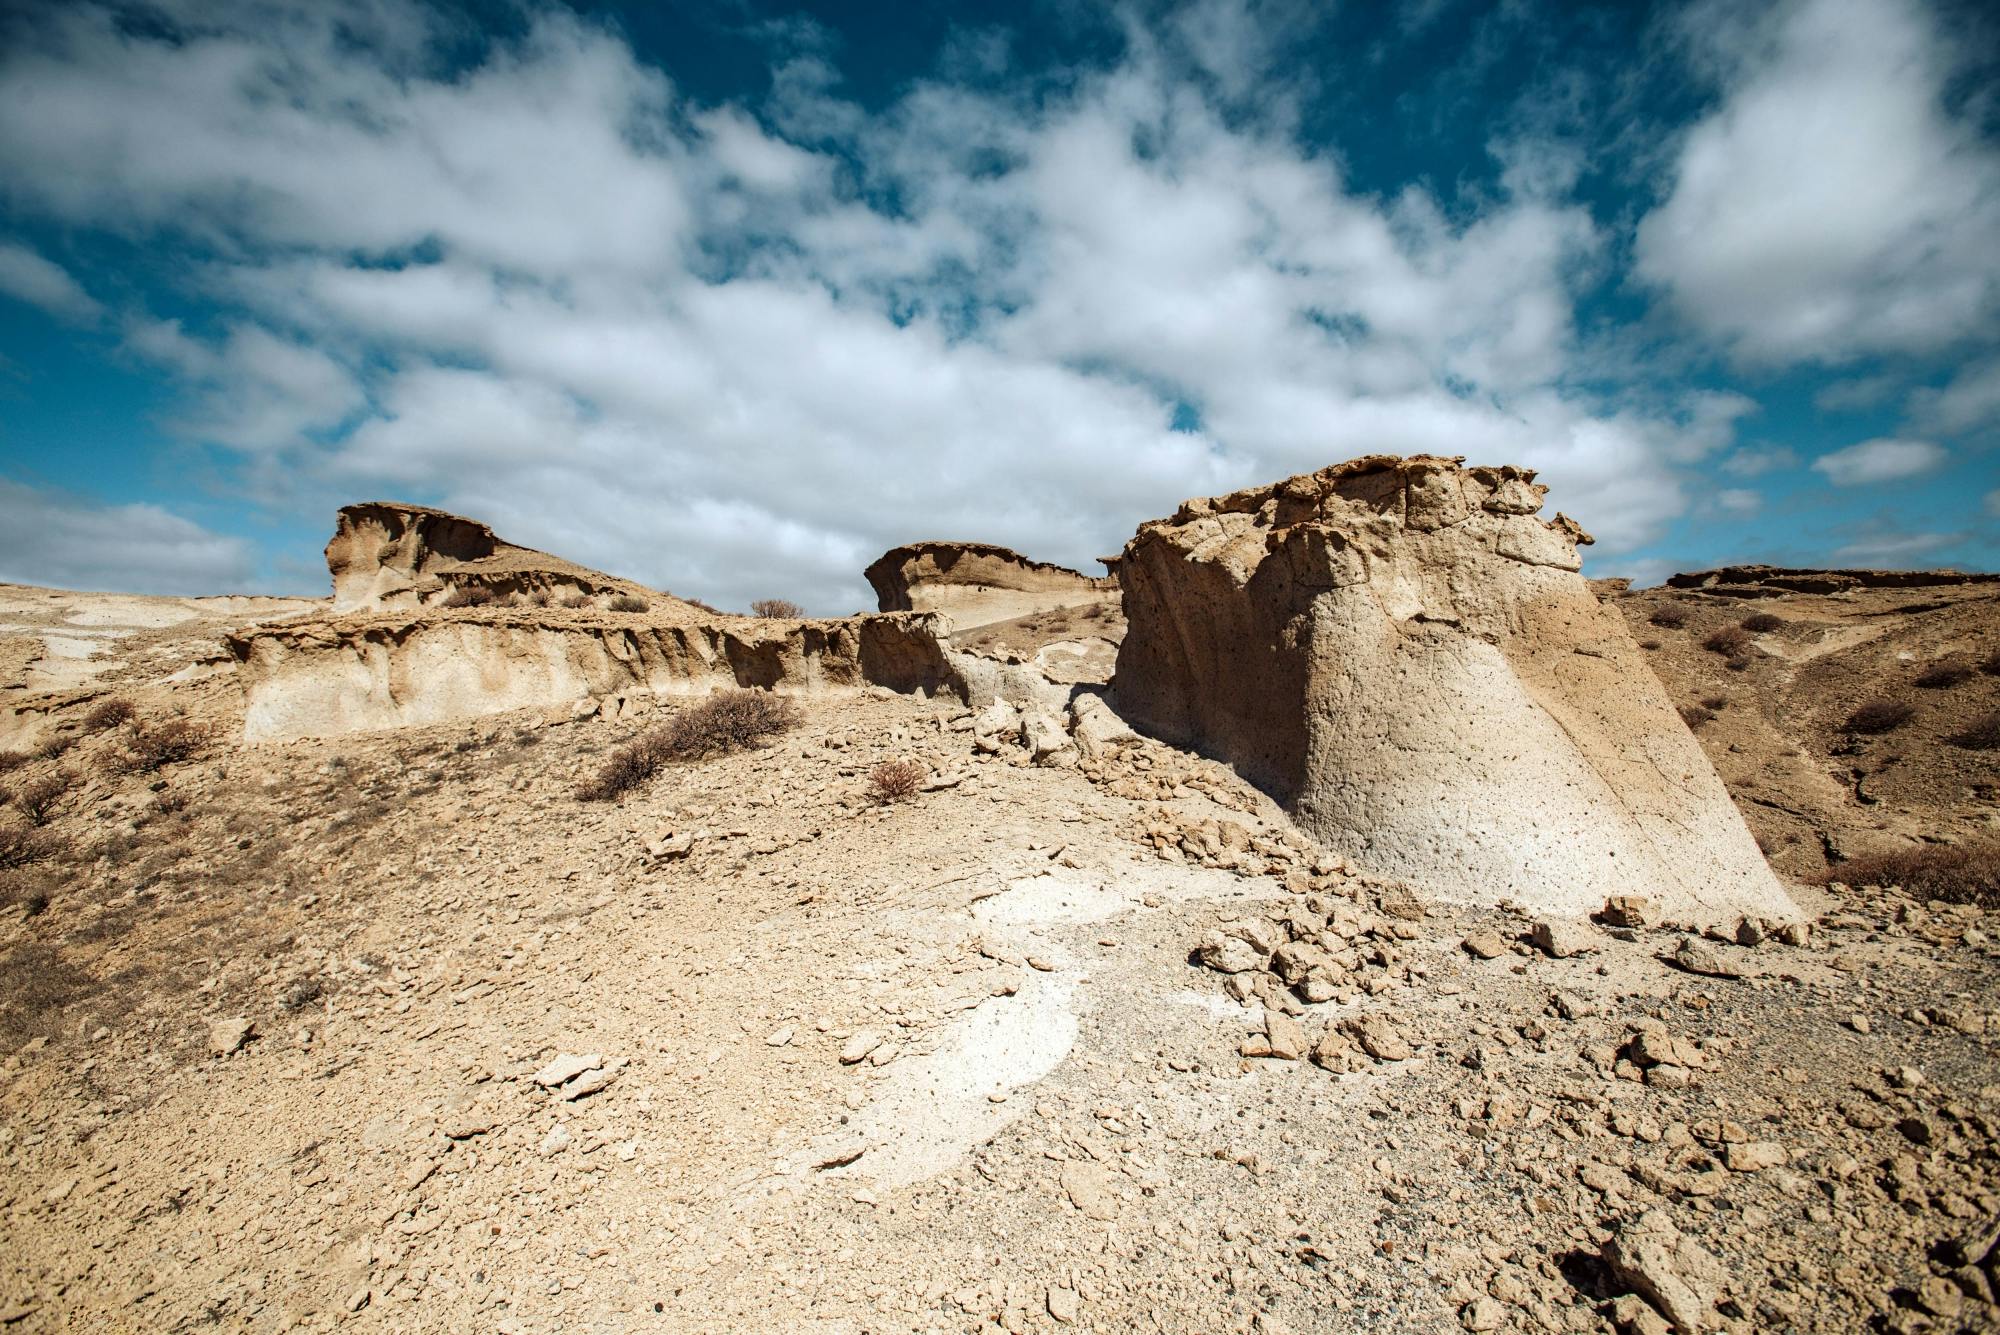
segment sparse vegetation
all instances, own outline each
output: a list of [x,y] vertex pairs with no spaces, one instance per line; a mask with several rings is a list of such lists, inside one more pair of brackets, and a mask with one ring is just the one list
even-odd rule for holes
[[182,719],[172,719],[154,724],[135,727],[126,742],[124,752],[109,764],[118,773],[154,773],[168,765],[185,762],[199,753],[212,739],[212,729]]
[[1716,629],[1703,642],[1703,647],[1708,651],[1734,658],[1742,657],[1751,646],[1752,638],[1750,633],[1737,624]]
[[925,766],[910,759],[887,760],[875,766],[870,775],[868,791],[871,797],[880,803],[891,803],[907,799],[917,793],[928,772]]
[[589,606],[592,600],[589,595],[579,592],[573,592],[563,595],[559,600],[559,604],[563,609],[576,610]]
[[12,820],[0,823],[0,870],[12,870],[50,860],[56,856],[61,846],[55,835],[50,832],[32,827],[22,822]]
[[1677,629],[1685,626],[1688,620],[1688,614],[1685,609],[1674,605],[1665,605],[1654,609],[1649,618],[1650,624],[1669,629]]
[[1639,641],[1639,646],[1644,650],[1655,651],[1661,648],[1662,644],[1659,640],[1653,639]]
[[28,753],[19,751],[0,751],[0,774],[5,774],[26,765],[33,758]]
[[649,603],[644,599],[635,595],[622,593],[613,597],[607,605],[610,611],[625,613],[642,613],[649,610]]
[[1982,842],[1964,845],[1928,844],[1902,850],[1861,856],[1828,868],[1827,881],[1859,886],[1899,886],[1917,899],[1976,904],[1989,908],[2000,908],[2000,843]]
[[669,763],[690,761],[743,749],[795,727],[804,717],[794,702],[773,693],[756,690],[732,690],[718,693],[676,714],[668,722],[614,751],[595,776],[577,790],[580,801],[610,801],[649,780]]
[[2000,749],[2000,712],[1989,712],[1974,719],[1965,727],[1947,739],[1953,745],[1964,749],[1985,751]]
[[78,738],[71,734],[53,733],[43,739],[36,748],[36,755],[43,760],[58,760],[69,752],[77,744]]
[[1739,623],[1744,630],[1754,633],[1766,633],[1779,630],[1790,624],[1783,618],[1767,612],[1758,612],[1746,617]]
[[1713,710],[1698,704],[1683,704],[1678,707],[1679,715],[1690,729],[1696,729],[1715,720],[1716,715]]
[[1970,680],[1976,675],[1975,670],[1970,664],[1956,661],[1947,661],[1933,664],[1917,677],[1913,683],[1918,687],[1928,689],[1946,689],[1958,686]]
[[1986,675],[2000,676],[2000,650],[1996,650],[1979,662],[1979,670]]
[[526,595],[526,601],[528,605],[540,608],[548,607],[551,602],[551,596],[548,591],[537,589]]
[[58,770],[38,777],[12,791],[12,804],[37,826],[46,824],[75,786],[75,777],[66,771]]
[[322,999],[326,991],[324,983],[318,977],[296,980],[286,988],[279,1001],[285,1011],[295,1013]]
[[462,585],[453,589],[438,605],[447,608],[459,608],[483,606],[495,602],[495,594],[491,589],[481,585]]
[[128,723],[135,717],[136,711],[131,702],[121,698],[112,698],[99,702],[84,716],[83,723],[86,730],[93,733],[107,731]]
[[805,609],[796,603],[786,599],[758,599],[751,604],[753,614],[759,618],[782,619],[796,619],[805,617]]
[[96,981],[52,946],[41,942],[23,941],[0,957],[0,1039],[10,1048],[36,1033],[47,1034],[56,1012],[96,991]]
[[1902,701],[1879,698],[1864,703],[1856,708],[1843,723],[1842,731],[1852,734],[1878,735],[1890,732],[1908,722],[1916,714],[1914,707]]
[[1729,697],[1725,695],[1712,695],[1703,699],[1700,703],[1705,708],[1712,711],[1720,711],[1726,708],[1730,702]]

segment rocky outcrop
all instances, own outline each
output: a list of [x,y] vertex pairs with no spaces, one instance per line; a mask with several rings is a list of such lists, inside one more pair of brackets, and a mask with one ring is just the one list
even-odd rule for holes
[[661,596],[643,587],[500,539],[487,524],[438,509],[392,502],[370,502],[343,507],[325,554],[333,580],[335,611],[438,605],[458,595],[484,600],[540,596],[550,600],[612,597],[622,593],[651,598]]
[[1739,598],[1779,597],[1794,594],[1828,594],[1874,589],[1942,588],[1976,584],[2000,584],[2000,574],[1947,570],[1911,571],[1846,569],[1840,570],[1795,569],[1764,565],[1743,565],[1672,575],[1666,582],[1669,587]]
[[938,645],[944,627],[922,614],[795,622],[742,618],[702,621],[607,617],[533,610],[476,608],[449,614],[379,614],[255,628],[228,637],[227,645],[240,663],[245,700],[244,736],[249,741],[281,740],[419,725],[532,707],[579,706],[616,697],[682,694],[729,686],[762,687],[789,693],[856,691],[871,684],[911,693],[956,686]]
[[877,594],[880,611],[937,611],[949,614],[958,628],[968,629],[1055,608],[1094,602],[1116,594],[1116,579],[1090,577],[1066,568],[1029,559],[1007,548],[989,544],[962,542],[919,542],[892,549],[870,565],[864,573]]
[[1376,870],[1430,883],[1444,896],[1489,901],[1510,898],[1545,912],[1585,913],[1615,893],[1646,894],[1671,917],[1711,921],[1735,912],[1784,917],[1794,912],[1714,772],[1614,611],[1601,606],[1579,571],[1583,531],[1569,518],[1537,519],[1545,490],[1526,469],[1462,467],[1451,458],[1371,456],[1271,485],[1186,504],[1170,519],[1144,524],[1119,563],[1128,627],[1113,684],[1121,713],[1150,732],[1225,760],[1287,807],[1309,833]]

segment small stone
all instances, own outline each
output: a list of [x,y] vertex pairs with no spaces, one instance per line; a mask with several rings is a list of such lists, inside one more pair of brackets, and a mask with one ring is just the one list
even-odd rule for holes
[[1553,920],[1542,920],[1535,923],[1531,931],[1531,942],[1551,958],[1563,959],[1597,951],[1600,947],[1595,935],[1587,928],[1575,923]]
[[1863,1014],[1857,1013],[1848,1017],[1847,1026],[1856,1033],[1862,1035],[1868,1035],[1872,1033],[1872,1025],[1868,1017]]
[[531,1075],[531,1081],[544,1088],[551,1088],[566,1083],[584,1072],[602,1065],[602,1057],[596,1054],[577,1055],[573,1054],[562,1054]]
[[1617,1228],[1604,1246],[1602,1256],[1611,1273],[1661,1312],[1678,1332],[1700,1332],[1713,1324],[1714,1300],[1724,1280],[1721,1262],[1677,1229],[1665,1212],[1655,1208]]
[[1489,1332],[1499,1330],[1505,1320],[1505,1310],[1494,1298],[1481,1296],[1466,1304],[1460,1311],[1460,1323],[1466,1330],[1476,1332]]
[[1734,1173],[1752,1173],[1782,1166],[1789,1161],[1789,1153],[1781,1143],[1770,1141],[1755,1141],[1728,1145],[1724,1157],[1725,1165]]
[[1047,1290],[1046,1305],[1049,1315],[1059,1323],[1072,1324],[1078,1317],[1078,1295],[1075,1290],[1062,1286],[1052,1286]]
[[1295,1062],[1306,1054],[1308,1046],[1303,1028],[1296,1019],[1275,1010],[1267,1009],[1264,1016],[1266,1037],[1271,1058]]
[[1116,1216],[1117,1210],[1110,1171],[1095,1163],[1071,1162],[1065,1164],[1061,1173],[1061,1185],[1074,1206],[1089,1219],[1110,1220]]
[[575,1101],[604,1089],[617,1078],[618,1071],[610,1068],[598,1068],[588,1071],[560,1090],[558,1095],[564,1100]]
[[568,1148],[572,1140],[571,1134],[566,1124],[558,1123],[546,1134],[539,1147],[539,1153],[545,1157],[559,1153]]
[[1378,901],[1379,910],[1386,916],[1405,921],[1420,921],[1426,916],[1427,908],[1423,900],[1407,886],[1395,885],[1383,891]]
[[1729,963],[1717,952],[1689,937],[1683,937],[1671,953],[1660,957],[1665,963],[1689,973],[1725,979],[1734,979],[1743,977],[1742,971]]
[[766,1037],[764,1041],[766,1045],[776,1048],[787,1046],[792,1040],[794,1036],[794,1031],[792,1027],[786,1026],[775,1031]]
[[217,1021],[211,1024],[208,1035],[208,1048],[212,1055],[227,1056],[241,1050],[254,1034],[254,1026],[247,1017],[236,1017]]
[[1249,942],[1239,937],[1216,932],[1206,937],[1196,948],[1197,959],[1209,969],[1228,974],[1240,974],[1261,969],[1270,958],[1270,952],[1261,952]]
[[1647,928],[1657,922],[1657,915],[1651,902],[1647,897],[1639,895],[1619,895],[1608,898],[1598,917],[1609,926],[1637,929]]
[[877,1031],[865,1030],[856,1033],[843,1043],[838,1055],[839,1061],[844,1065],[855,1065],[868,1058],[884,1042],[884,1035]]
[[1507,953],[1507,945],[1500,935],[1491,931],[1479,931],[1466,936],[1461,943],[1462,948],[1477,959],[1490,960]]
[[1918,1305],[1933,1316],[1948,1320],[1955,1319],[1960,1313],[1963,1306],[1963,1296],[1959,1289],[1949,1281],[1937,1276],[1928,1276],[1919,1284],[1916,1295]]
[[1616,1299],[1612,1306],[1612,1320],[1621,1335],[1673,1335],[1673,1329],[1666,1320],[1642,1299],[1628,1293]]
[[1343,1023],[1342,1029],[1354,1037],[1364,1051],[1378,1060],[1393,1062],[1406,1060],[1414,1055],[1414,1050],[1392,1023],[1380,1014],[1354,1018]]

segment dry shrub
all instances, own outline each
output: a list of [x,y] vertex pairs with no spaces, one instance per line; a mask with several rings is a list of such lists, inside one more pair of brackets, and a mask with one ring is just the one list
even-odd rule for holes
[[1974,668],[1968,664],[1954,661],[1933,664],[1915,679],[1914,684],[1918,687],[1928,689],[1944,689],[1958,686],[1972,679],[1975,674]]
[[1979,662],[1979,670],[1986,675],[2000,676],[2000,650],[1996,650]]
[[1739,658],[1751,647],[1752,635],[1740,626],[1732,625],[1720,628],[1709,635],[1703,642],[1703,647],[1711,652]]
[[804,717],[794,702],[769,692],[757,690],[731,690],[718,693],[678,713],[665,723],[612,753],[595,777],[578,788],[577,796],[584,801],[609,801],[648,781],[666,765],[744,749],[798,725]]
[[1780,630],[1788,624],[1786,620],[1774,614],[1766,612],[1758,612],[1746,617],[1739,623],[1744,630],[1755,633],[1766,633]]
[[762,599],[752,602],[751,608],[754,615],[761,618],[780,619],[797,619],[805,617],[805,610],[797,603],[783,599]]
[[453,589],[438,605],[447,608],[458,608],[482,606],[495,601],[495,594],[491,589],[481,585],[462,585]]
[[36,825],[45,825],[75,786],[75,777],[65,771],[58,770],[36,778],[12,791],[12,803]]
[[1675,629],[1683,627],[1689,619],[1686,609],[1673,605],[1664,605],[1654,609],[1649,618],[1651,624],[1664,628]]
[[1976,904],[1989,908],[2000,908],[2000,843],[1986,841],[1963,845],[1921,845],[1913,848],[1860,856],[1830,867],[1825,879],[1860,886],[1898,886],[1917,899]]
[[926,767],[913,760],[901,759],[885,761],[875,767],[870,774],[869,793],[878,802],[888,803],[904,800],[916,794],[928,774]]
[[121,773],[154,773],[168,765],[185,762],[199,753],[212,740],[212,729],[182,719],[173,719],[154,724],[135,727],[126,742],[124,753],[112,762],[113,771]]
[[54,1022],[60,1011],[98,991],[97,980],[49,944],[24,940],[0,956],[0,1038],[9,1048],[36,1034],[47,1035],[57,1027]]
[[526,595],[526,601],[528,605],[539,608],[544,608],[549,606],[552,600],[548,591],[538,589]]
[[1908,722],[1916,712],[1913,706],[1901,701],[1882,699],[1874,699],[1859,705],[1849,716],[1842,726],[1842,731],[1852,734],[1877,735],[1889,732]]
[[607,606],[611,611],[625,613],[642,613],[649,610],[649,603],[643,598],[630,594],[622,593],[611,598]]
[[51,761],[58,760],[75,747],[79,739],[70,734],[52,734],[43,739],[36,749],[36,756]]
[[101,701],[84,716],[83,723],[86,730],[93,733],[107,731],[130,722],[135,716],[136,710],[130,701],[116,698]]
[[566,609],[575,610],[589,606],[592,600],[589,595],[578,592],[572,592],[564,595],[559,599],[560,606]]
[[32,758],[28,753],[19,751],[0,751],[0,774],[7,773],[26,765]]
[[1652,651],[1660,649],[1662,645],[1660,641],[1653,639],[1639,641],[1639,646],[1644,650]]
[[1698,704],[1683,704],[1678,707],[1678,711],[1684,722],[1691,729],[1696,729],[1715,720],[1716,715],[1713,710]]
[[2000,712],[1989,712],[1974,719],[1964,728],[1948,738],[1952,745],[1965,749],[1986,751],[2000,749]]
[[11,870],[53,860],[61,850],[61,844],[52,832],[34,828],[19,821],[0,822],[0,870]]
[[1715,695],[1704,698],[1700,703],[1704,708],[1718,712],[1726,708],[1730,702],[1729,697],[1722,695]]

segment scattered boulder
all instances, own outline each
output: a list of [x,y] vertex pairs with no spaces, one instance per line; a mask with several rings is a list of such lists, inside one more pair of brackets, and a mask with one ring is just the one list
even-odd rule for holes
[[1588,928],[1575,922],[1546,920],[1535,922],[1531,931],[1531,940],[1536,947],[1551,958],[1562,959],[1595,952],[1599,949],[1599,942]]
[[229,1056],[242,1049],[255,1034],[254,1024],[247,1017],[234,1017],[215,1021],[210,1025],[208,1033],[208,1051],[216,1056]]
[[1613,1276],[1651,1304],[1679,1335],[1696,1335],[1716,1324],[1714,1305],[1724,1280],[1721,1262],[1679,1231],[1664,1211],[1654,1209],[1618,1227],[1602,1248],[1602,1258]]

